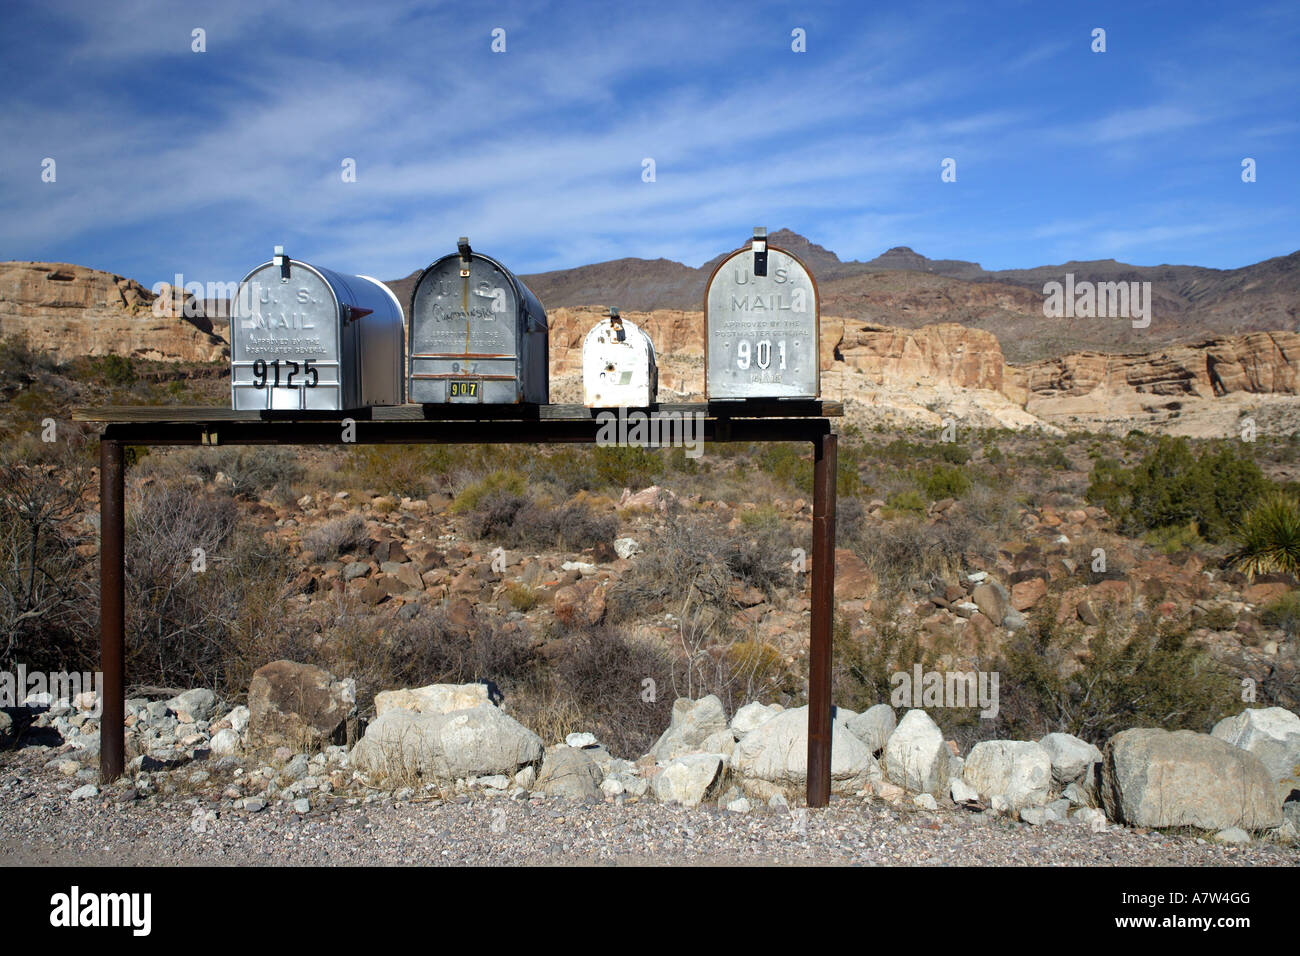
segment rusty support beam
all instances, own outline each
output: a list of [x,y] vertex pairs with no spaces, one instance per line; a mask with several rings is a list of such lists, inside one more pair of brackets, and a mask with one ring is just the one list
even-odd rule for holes
[[814,483],[809,687],[807,781],[807,802],[809,807],[826,807],[829,802],[831,781],[832,719],[831,676],[834,570],[837,457],[837,435],[825,433],[814,442]]
[[123,445],[116,441],[100,440],[100,667],[103,677],[100,766],[103,782],[108,783],[120,777],[124,769],[124,466]]

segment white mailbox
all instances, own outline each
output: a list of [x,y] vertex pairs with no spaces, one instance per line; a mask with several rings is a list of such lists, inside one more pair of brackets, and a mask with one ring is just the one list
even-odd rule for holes
[[709,278],[705,301],[705,387],[707,399],[790,398],[819,398],[819,304],[816,284],[808,268],[793,254],[768,244],[765,229],[757,228],[751,244],[728,255]]
[[656,354],[653,344],[648,335],[632,322],[622,319],[617,309],[611,307],[609,315],[592,328],[584,339],[582,355],[584,394],[584,402],[587,407],[604,408],[618,407],[645,408],[655,405],[658,380]]
[[395,296],[382,282],[366,276],[345,275],[290,259],[277,245],[273,259],[251,271],[241,283],[231,310],[231,371],[232,407],[237,410],[273,409],[338,411],[403,403],[404,312]]

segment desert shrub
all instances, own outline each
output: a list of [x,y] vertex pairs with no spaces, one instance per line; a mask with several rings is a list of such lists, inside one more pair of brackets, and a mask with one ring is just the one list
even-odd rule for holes
[[960,466],[940,465],[935,466],[921,476],[920,481],[922,489],[927,497],[933,501],[948,498],[960,498],[970,490],[971,480]]
[[1002,707],[999,717],[1007,735],[1028,740],[1054,730],[1072,733],[1100,746],[1116,732],[1133,727],[1157,727],[1208,732],[1214,723],[1237,708],[1237,683],[1202,649],[1189,643],[1185,625],[1148,619],[1132,623],[1112,613],[1080,656],[1078,669],[1063,666],[1077,652],[1072,635],[1047,615],[1038,617],[1006,647],[1004,662],[1000,663]]
[[586,502],[574,502],[558,507],[552,507],[506,488],[500,488],[486,492],[479,498],[476,509],[469,514],[467,525],[471,535],[483,539],[490,539],[507,547],[546,550],[576,551],[612,542],[617,530],[617,518],[611,514],[596,514]]
[[595,475],[599,486],[640,489],[653,484],[665,471],[665,463],[661,451],[633,446],[600,446],[592,449]]
[[857,545],[858,552],[874,573],[882,588],[888,592],[906,591],[920,587],[927,587],[934,577],[949,579],[964,565],[967,553],[987,554],[991,547],[990,529],[967,516],[955,516],[929,525],[914,519],[903,519],[880,525],[866,525]]
[[1291,591],[1266,604],[1261,608],[1260,619],[1267,626],[1281,628],[1290,638],[1300,634],[1300,591]]
[[1195,521],[1191,521],[1184,525],[1176,525],[1153,529],[1142,536],[1146,543],[1165,554],[1173,554],[1178,552],[1197,549],[1205,545]]
[[302,542],[304,549],[313,553],[321,560],[326,560],[345,553],[355,551],[369,540],[364,519],[358,514],[349,514],[329,521],[303,535]]
[[415,445],[372,445],[359,448],[354,451],[349,464],[357,487],[374,490],[382,494],[400,497],[423,497],[429,493],[440,476],[445,475],[452,465],[453,455],[447,446]]
[[1231,447],[1207,448],[1198,457],[1184,438],[1161,437],[1155,446],[1135,466],[1127,469],[1112,460],[1096,461],[1086,493],[1087,501],[1104,507],[1125,532],[1134,533],[1195,523],[1199,534],[1209,542],[1221,540],[1268,489],[1270,484],[1253,460],[1238,455]]
[[82,495],[89,485],[89,473],[75,451],[63,443],[55,462],[9,463],[0,466],[0,668],[8,669],[20,662],[32,670],[75,670],[95,659],[92,622],[97,602],[81,583],[81,560],[73,549],[78,542],[69,528],[84,509]]
[[670,693],[672,662],[668,653],[657,643],[632,639],[616,628],[601,627],[568,634],[552,663],[552,681],[576,706],[580,729],[590,731],[615,754],[633,759],[647,752],[670,722],[673,699]]
[[212,481],[219,472],[228,478],[231,493],[237,496],[256,496],[279,485],[288,486],[302,477],[305,471],[291,452],[267,447],[256,446],[252,447],[220,447],[216,449],[193,450],[178,458],[206,481]]
[[284,627],[280,604],[289,564],[280,546],[266,542],[258,532],[238,527],[236,507],[230,499],[204,497],[178,485],[157,484],[132,491],[126,528],[127,668],[137,681],[168,686],[205,686],[242,691],[231,665],[245,656],[231,649],[266,641],[269,634]]
[[861,498],[855,496],[837,499],[836,516],[836,546],[848,546],[859,539],[863,532],[867,513],[866,508],[863,504]]
[[0,382],[5,384],[30,382],[37,374],[53,372],[57,365],[48,352],[31,349],[24,335],[9,335],[0,340]]
[[884,607],[868,631],[854,634],[847,620],[837,616],[833,625],[833,641],[835,652],[832,665],[835,700],[839,705],[861,712],[876,704],[889,701],[892,688],[891,675],[899,671],[910,671],[915,663],[928,664],[924,647],[916,632],[906,630],[899,625],[897,616]]
[[920,492],[914,489],[910,489],[890,494],[886,500],[886,512],[888,516],[907,515],[923,515],[927,507],[926,501]]
[[1235,547],[1227,558],[1230,565],[1253,576],[1262,573],[1287,573],[1300,576],[1300,500],[1279,493],[1269,497],[1245,514],[1233,531]]
[[522,498],[529,484],[525,474],[514,470],[498,469],[471,483],[460,492],[452,504],[452,510],[457,513],[475,512],[489,495],[507,494]]

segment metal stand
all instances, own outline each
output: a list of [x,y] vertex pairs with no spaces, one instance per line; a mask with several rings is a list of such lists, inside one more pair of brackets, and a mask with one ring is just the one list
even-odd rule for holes
[[[524,406],[500,407],[443,405],[378,408],[349,413],[255,412],[210,408],[128,407],[74,410],[74,420],[100,423],[101,593],[100,636],[104,691],[101,731],[101,774],[108,783],[124,772],[124,446],[267,445],[526,443],[596,443],[601,427],[593,411],[582,406]],[[837,445],[827,417],[843,415],[840,402],[776,403],[770,401],[659,406],[658,411],[703,415],[703,441],[809,441],[814,449],[814,504],[812,556],[807,802],[810,807],[825,807],[829,801],[831,776],[831,674]]]

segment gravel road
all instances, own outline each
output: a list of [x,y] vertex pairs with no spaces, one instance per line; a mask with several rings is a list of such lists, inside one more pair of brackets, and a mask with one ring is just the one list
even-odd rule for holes
[[858,798],[837,799],[823,811],[757,809],[742,815],[707,805],[692,810],[646,802],[577,804],[565,801],[479,796],[399,802],[390,798],[328,798],[303,815],[276,801],[257,813],[235,808],[217,785],[194,793],[134,800],[128,783],[118,783],[92,798],[72,801],[69,794],[82,783],[43,766],[48,754],[24,750],[0,754],[0,865],[194,865],[271,866],[379,864],[463,865],[756,865],[779,864],[860,865],[1298,865],[1300,848],[1257,842],[1241,846],[1216,845],[1191,834],[1172,834],[1120,828],[1094,834],[1083,827],[1064,825],[1033,827],[964,810],[926,811],[896,808]]

